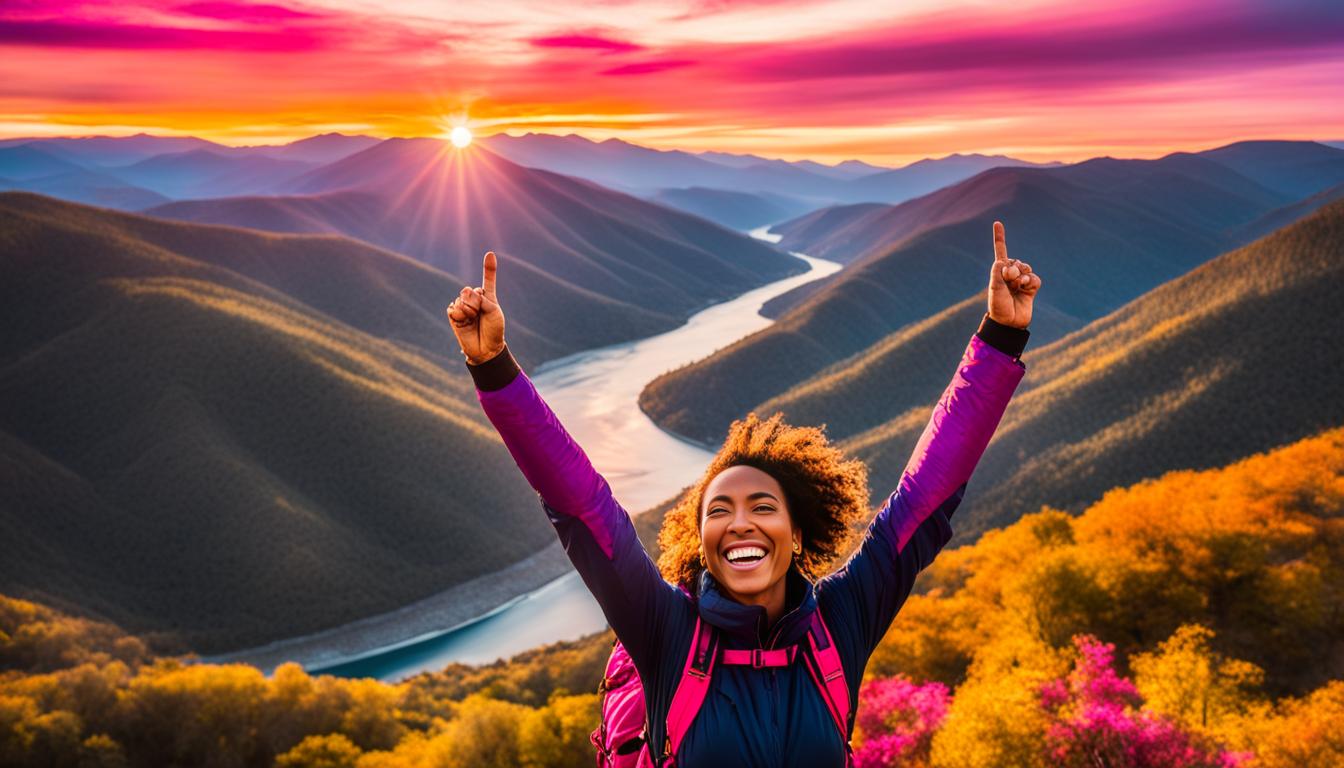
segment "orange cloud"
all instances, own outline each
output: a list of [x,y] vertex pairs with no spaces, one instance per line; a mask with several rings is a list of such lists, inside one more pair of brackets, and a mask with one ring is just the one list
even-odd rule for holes
[[1101,154],[1147,156],[1245,138],[1335,138],[1344,118],[1338,86],[1344,76],[1344,11],[1337,2],[1103,2],[1082,15],[1063,1],[1031,0],[995,12],[912,0],[896,14],[864,0],[794,1],[701,2],[613,0],[621,9],[576,4],[561,25],[539,0],[505,4],[467,0],[447,6],[414,0],[398,6],[398,15],[372,15],[362,3],[217,0],[147,2],[28,0],[0,6],[0,134],[93,132],[103,129],[190,132],[225,142],[299,138],[333,126],[380,135],[438,134],[451,116],[467,117],[478,130],[542,130],[622,137],[656,146],[754,151],[780,156],[897,162],[958,151],[1005,151],[1034,159],[1076,159]]

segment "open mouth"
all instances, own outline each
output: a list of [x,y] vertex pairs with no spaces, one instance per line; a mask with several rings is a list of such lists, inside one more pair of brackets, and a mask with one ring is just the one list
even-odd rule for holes
[[768,552],[762,547],[751,545],[733,547],[724,553],[724,559],[729,566],[737,570],[751,570],[766,559]]

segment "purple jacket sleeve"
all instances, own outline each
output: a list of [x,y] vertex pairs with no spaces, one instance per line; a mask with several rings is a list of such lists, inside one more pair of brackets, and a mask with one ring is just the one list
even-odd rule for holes
[[653,673],[663,623],[686,598],[681,591],[664,581],[640,542],[628,513],[615,501],[608,484],[542,398],[524,372],[519,371],[504,387],[488,391],[478,389],[478,400],[529,483],[537,491],[570,559],[643,676]]
[[1020,361],[988,344],[979,336],[973,336],[950,383],[938,401],[897,486],[869,526],[862,544],[843,567],[816,584],[826,620],[835,624],[845,639],[838,638],[849,679],[855,680],[911,590],[917,573],[928,565],[952,535],[948,518],[961,499],[965,486],[995,430],[1012,395],[1026,370]]

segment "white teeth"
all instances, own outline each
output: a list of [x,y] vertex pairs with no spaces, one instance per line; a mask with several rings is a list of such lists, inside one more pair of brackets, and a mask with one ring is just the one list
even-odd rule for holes
[[749,547],[740,547],[730,551],[726,554],[726,558],[730,561],[735,561],[743,558],[755,556],[758,557],[763,557],[767,554],[764,549],[757,547]]

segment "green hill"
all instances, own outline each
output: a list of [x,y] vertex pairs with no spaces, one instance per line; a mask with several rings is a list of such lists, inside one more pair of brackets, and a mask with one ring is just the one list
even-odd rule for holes
[[524,557],[553,540],[532,493],[480,411],[471,383],[453,354],[439,290],[458,281],[402,257],[341,238],[286,236],[158,221],[22,194],[0,194],[0,444],[0,528],[7,532],[0,590],[115,622],[165,648],[218,652],[318,630],[397,607]]
[[[1208,469],[1344,422],[1344,398],[1339,398],[1339,382],[1344,375],[1344,320],[1339,313],[1344,283],[1344,202],[1335,202],[1297,223],[1219,257],[1048,346],[1028,351],[1024,359],[1029,371],[975,475],[957,529],[972,535],[1010,522],[1044,504],[1078,511],[1110,489],[1178,468]],[[893,487],[926,421],[928,403],[846,441],[845,446],[869,462],[876,492]]]

